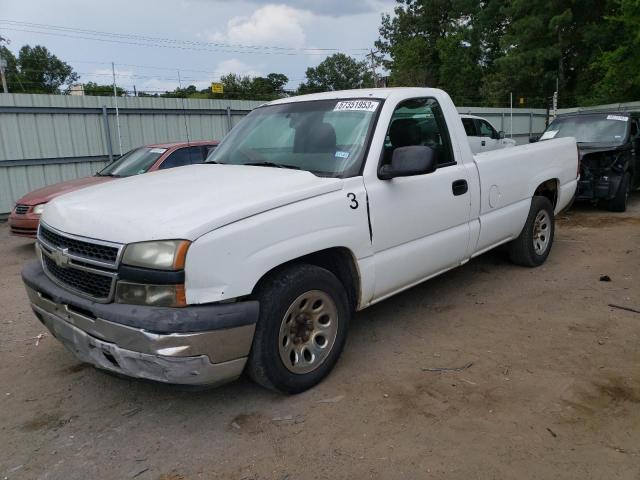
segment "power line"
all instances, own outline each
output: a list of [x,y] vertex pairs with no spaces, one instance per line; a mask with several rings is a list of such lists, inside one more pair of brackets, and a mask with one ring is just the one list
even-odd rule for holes
[[[219,52],[245,54],[292,55],[325,55],[330,52],[338,52],[346,49],[328,48],[305,48],[273,46],[262,46],[239,44],[231,44],[219,42],[207,42],[184,40],[128,34],[122,34],[49,25],[0,19],[0,23],[7,25],[2,28],[7,30],[31,33],[112,43],[152,47],[169,48],[186,50]],[[367,49],[351,49],[349,50],[362,52]]]

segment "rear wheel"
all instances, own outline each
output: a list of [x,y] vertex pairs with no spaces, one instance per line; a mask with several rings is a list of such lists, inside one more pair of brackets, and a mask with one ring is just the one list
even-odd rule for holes
[[257,324],[247,369],[248,374],[260,385],[286,393],[299,393],[319,383],[332,369],[341,353],[346,339],[350,315],[349,305],[346,292],[340,281],[328,270],[313,265],[300,264],[287,267],[274,273],[259,286],[255,295],[260,303],[260,317]]
[[614,198],[609,201],[608,206],[608,210],[615,212],[622,212],[626,211],[627,206],[627,202],[630,194],[630,173],[626,172],[624,175]]
[[555,229],[554,214],[553,207],[548,198],[540,196],[533,196],[529,214],[526,222],[519,236],[508,245],[510,258],[513,263],[524,266],[533,267],[539,266],[545,262],[550,252],[553,242]]

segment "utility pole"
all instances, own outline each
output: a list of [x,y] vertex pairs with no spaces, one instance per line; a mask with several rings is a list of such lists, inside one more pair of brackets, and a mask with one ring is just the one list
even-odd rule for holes
[[113,87],[116,116],[117,131],[118,137],[120,157],[123,155],[122,146],[121,133],[119,117],[118,99],[116,82],[115,67],[114,62],[112,62]]
[[[182,98],[183,114],[185,129],[186,136],[187,140],[187,144],[189,144],[190,143],[189,132],[186,113],[185,100],[184,96]],[[179,90],[182,90],[181,78],[179,68],[177,71],[179,87]],[[183,95],[187,95],[186,94],[186,92],[183,92]]]
[[7,65],[6,60],[2,57],[2,53],[1,49],[3,41],[8,44],[11,42],[9,40],[1,36],[0,37],[0,75],[4,94],[5,93],[9,93],[8,87],[7,85],[5,73],[5,69]]
[[379,87],[379,82],[376,70],[375,55],[379,51],[373,51],[375,50],[371,49],[369,54],[366,55],[366,57],[369,57],[371,62],[371,65],[370,65],[375,87]]

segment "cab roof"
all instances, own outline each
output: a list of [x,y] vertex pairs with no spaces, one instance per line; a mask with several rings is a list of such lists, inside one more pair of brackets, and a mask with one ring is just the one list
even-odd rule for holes
[[436,94],[443,94],[442,90],[432,88],[410,87],[393,87],[389,88],[382,88],[360,89],[333,91],[309,94],[279,99],[263,104],[266,105],[273,105],[305,101],[328,100],[359,98],[386,99],[392,96],[412,94],[423,96],[433,96]]
[[208,140],[206,141],[174,142],[170,142],[144,145],[144,147],[161,148],[165,148],[170,149],[168,148],[183,147],[191,146],[210,145],[216,145],[220,142],[216,140]]

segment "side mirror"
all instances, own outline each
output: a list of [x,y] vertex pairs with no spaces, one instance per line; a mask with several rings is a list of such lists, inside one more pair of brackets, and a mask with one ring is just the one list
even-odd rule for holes
[[498,139],[504,139],[505,137],[505,132],[503,131],[499,131],[498,134]]
[[540,137],[541,136],[530,136],[529,141],[529,143],[535,143],[539,141]]
[[378,175],[380,179],[387,180],[397,177],[402,177],[420,175],[430,173],[436,170],[437,166],[435,151],[431,147],[425,146],[407,146],[394,149],[392,157],[391,164],[383,165],[379,170]]

